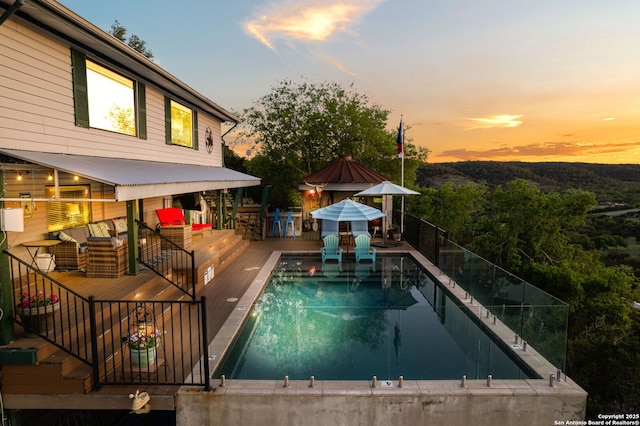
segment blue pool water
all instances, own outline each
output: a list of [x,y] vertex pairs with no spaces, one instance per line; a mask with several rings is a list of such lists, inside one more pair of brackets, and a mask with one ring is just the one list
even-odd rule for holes
[[406,379],[420,380],[459,379],[465,374],[468,378],[486,378],[489,373],[496,379],[521,379],[535,376],[526,366],[520,365],[511,357],[459,306],[436,284],[435,280],[409,257],[388,257],[379,255],[374,265],[357,265],[346,257],[341,265],[331,264],[323,265],[318,258],[309,256],[283,256],[226,360],[215,373],[217,378],[223,374],[228,378],[266,380],[282,379],[285,375],[294,380],[308,379],[312,375],[319,380],[369,380],[374,375],[383,380],[396,379],[401,375]]

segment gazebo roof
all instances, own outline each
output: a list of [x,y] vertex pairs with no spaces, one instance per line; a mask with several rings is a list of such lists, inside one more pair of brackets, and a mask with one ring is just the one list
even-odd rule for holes
[[311,173],[302,179],[300,183],[305,183],[322,185],[331,184],[376,184],[390,180],[381,174],[372,170],[353,160],[351,154],[344,154],[338,160],[318,171]]

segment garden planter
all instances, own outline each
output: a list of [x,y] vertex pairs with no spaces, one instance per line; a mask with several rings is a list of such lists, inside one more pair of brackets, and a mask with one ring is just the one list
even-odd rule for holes
[[138,349],[130,348],[131,356],[132,363],[134,367],[140,367],[145,368],[154,365],[156,361],[157,350],[157,346],[153,347]]
[[49,305],[31,308],[16,307],[16,313],[20,315],[26,336],[31,337],[36,337],[39,335],[46,335],[52,331],[53,331],[53,318],[54,312],[60,309],[60,302]]

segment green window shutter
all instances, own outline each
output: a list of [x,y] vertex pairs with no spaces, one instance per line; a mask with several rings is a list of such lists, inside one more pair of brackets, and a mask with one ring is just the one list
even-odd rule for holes
[[172,145],[171,126],[171,102],[169,98],[165,96],[165,126],[166,144],[171,145]]
[[89,128],[89,114],[88,99],[87,84],[86,61],[85,55],[72,49],[71,51],[72,71],[74,100],[75,118],[75,126]]
[[193,138],[192,136],[193,142],[193,149],[198,150],[198,120],[197,111],[193,109]]
[[138,138],[147,140],[147,132],[146,109],[146,88],[144,84],[138,82],[137,87],[137,98],[138,120]]

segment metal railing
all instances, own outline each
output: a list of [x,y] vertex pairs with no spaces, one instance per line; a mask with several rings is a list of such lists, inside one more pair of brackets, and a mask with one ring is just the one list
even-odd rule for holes
[[[197,301],[107,300],[97,300],[92,296],[86,297],[79,294],[5,250],[10,260],[15,311],[14,321],[24,327],[26,333],[42,338],[91,367],[93,389],[106,385],[148,384],[169,385],[189,385],[210,387],[209,367],[206,337],[206,302],[204,297]],[[145,347],[143,355],[154,355],[155,362],[137,362],[141,357],[133,352],[133,342],[141,333],[147,336],[152,335],[159,345]]]
[[189,296],[194,302],[196,299],[196,280],[195,255],[193,250],[189,251],[170,240],[142,222],[136,220],[138,227],[138,262],[143,265]]
[[472,298],[482,305],[508,327],[521,339],[530,345],[555,366],[564,371],[566,364],[569,306],[568,304],[449,240],[446,231],[434,225],[416,217],[405,215],[404,219],[405,227],[404,239],[423,254],[437,266]]

